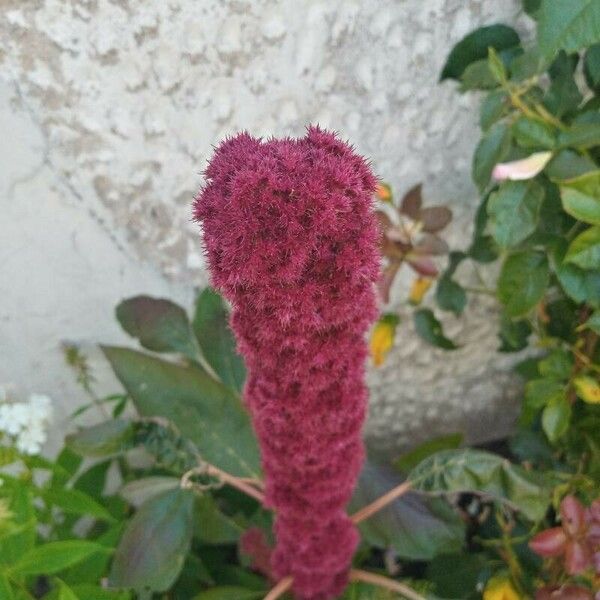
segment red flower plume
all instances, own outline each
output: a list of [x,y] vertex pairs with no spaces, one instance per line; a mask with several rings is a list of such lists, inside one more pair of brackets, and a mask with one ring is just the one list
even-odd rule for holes
[[364,382],[365,332],[377,315],[375,286],[379,271],[378,228],[371,204],[376,181],[364,159],[333,134],[311,126],[304,138],[261,141],[243,133],[219,145],[206,171],[206,184],[195,201],[195,218],[203,224],[205,248],[212,282],[232,303],[232,326],[249,372],[244,394],[261,447],[266,489],[266,503],[276,511],[276,546],[271,560],[275,577],[293,576],[295,595],[305,600],[320,600],[339,596],[346,584],[350,562],[359,537],[345,510],[363,461],[361,430],[365,415],[367,393]]

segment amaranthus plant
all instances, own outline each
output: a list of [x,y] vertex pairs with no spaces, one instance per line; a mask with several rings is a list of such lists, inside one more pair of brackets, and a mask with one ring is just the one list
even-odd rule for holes
[[196,201],[195,216],[203,225],[205,247],[213,284],[232,302],[233,310],[232,325],[249,372],[244,394],[260,442],[266,487],[266,504],[276,509],[276,545],[272,561],[276,577],[293,576],[295,593],[301,598],[334,598],[346,585],[350,563],[358,542],[358,534],[345,511],[363,461],[362,429],[367,395],[363,379],[366,350],[364,334],[376,315],[375,283],[379,271],[378,230],[372,207],[376,181],[365,161],[334,135],[311,126],[305,138],[263,141],[241,134],[221,144],[206,171],[207,183]]

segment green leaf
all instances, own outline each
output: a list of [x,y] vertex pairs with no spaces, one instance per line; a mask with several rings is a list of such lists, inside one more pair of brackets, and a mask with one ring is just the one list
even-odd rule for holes
[[[456,514],[444,503],[425,502],[414,494],[406,494],[361,524],[360,529],[363,539],[370,544],[380,548],[392,548],[402,557],[417,560],[428,560],[437,554],[460,549],[464,540],[464,526]],[[392,471],[367,461],[362,471],[350,506],[352,510],[365,506],[401,483],[401,479]]]
[[115,522],[114,517],[110,514],[106,508],[97,502],[90,496],[76,489],[58,488],[50,488],[42,490],[42,497],[47,504],[56,506],[62,509],[63,512],[92,517],[109,522]]
[[560,284],[567,295],[575,301],[579,303],[586,302],[595,307],[600,306],[600,272],[594,271],[587,271],[576,266],[565,262],[564,257],[566,253],[567,243],[565,240],[560,240],[553,252],[554,269]]
[[473,179],[480,191],[484,190],[489,182],[493,168],[507,156],[510,148],[511,136],[510,130],[507,125],[500,123],[495,123],[481,139],[475,151],[472,167],[472,175]]
[[19,459],[19,454],[14,446],[0,446],[0,468],[11,464],[15,462]]
[[570,180],[578,177],[598,168],[593,161],[586,157],[582,156],[571,150],[562,150],[549,162],[545,169],[547,176],[553,180],[559,182],[565,180]]
[[534,379],[528,382],[525,387],[525,396],[522,410],[521,421],[522,425],[531,425],[536,415],[552,401],[557,398],[565,397],[565,384],[554,379],[546,378],[540,379]]
[[73,483],[73,488],[90,496],[97,499],[103,496],[106,484],[108,473],[112,462],[110,459],[96,463],[78,475]]
[[111,585],[118,587],[130,587],[138,590],[147,589],[158,592],[168,590],[176,580],[183,566],[190,544],[192,535],[194,494],[190,490],[177,489],[167,491],[151,499],[142,506],[127,525],[114,557],[109,578]]
[[530,311],[543,297],[549,282],[549,268],[546,256],[540,252],[527,250],[510,255],[505,261],[502,267],[498,282],[497,294],[500,301],[504,306],[507,316],[514,317],[523,315]]
[[444,310],[454,312],[458,317],[463,311],[467,302],[467,298],[466,293],[460,284],[448,277],[441,277],[438,281],[436,289],[436,300],[439,306]]
[[488,66],[491,73],[495,80],[499,84],[503,84],[507,79],[507,74],[506,67],[504,63],[496,51],[491,47],[488,50]]
[[469,449],[444,450],[426,459],[410,472],[409,477],[414,490],[432,494],[444,494],[458,492],[476,493],[491,497],[520,511],[530,520],[537,521],[543,518],[547,510],[550,491],[555,483],[554,477],[547,473],[541,474],[527,471],[521,467],[510,463],[507,459],[491,453]]
[[156,352],[178,352],[193,360],[198,359],[198,348],[185,310],[171,301],[144,296],[138,296],[123,301],[116,307],[116,316],[123,329],[131,336],[138,339],[143,347]]
[[119,491],[119,495],[125,499],[130,504],[135,507],[139,507],[153,497],[166,491],[175,489],[180,486],[180,479],[175,477],[163,476],[150,476],[137,479],[135,479],[125,484]]
[[195,518],[194,520],[197,538],[208,544],[220,544],[237,543],[241,534],[244,532],[244,528],[233,519],[219,510],[219,508],[212,496],[205,494],[196,499]]
[[114,419],[97,425],[82,429],[77,432],[66,437],[66,444],[75,452],[83,456],[96,457],[104,457],[118,454],[131,448],[134,439],[135,429],[131,422],[123,419]]
[[583,98],[578,88],[575,78],[575,69],[576,63],[562,51],[549,69],[551,80],[551,84],[544,98],[544,104],[548,110],[556,116],[561,117],[577,109]]
[[83,460],[81,456],[68,447],[64,447],[59,454],[56,460],[56,467],[53,471],[50,483],[52,487],[60,487],[65,485],[76,473],[80,467]]
[[552,397],[544,409],[542,415],[542,427],[551,442],[555,442],[567,432],[571,416],[571,407],[566,395]]
[[530,324],[525,320],[515,320],[510,318],[503,314],[500,323],[499,336],[501,344],[497,351],[502,352],[516,352],[528,347],[528,339],[532,331]]
[[600,226],[595,226],[589,228],[577,236],[570,244],[565,257],[565,262],[574,264],[582,269],[591,270],[595,270],[600,269]]
[[544,197],[544,188],[534,180],[528,181],[511,181],[503,182],[497,191],[491,194],[487,206],[490,232],[500,247],[511,247],[518,244],[529,236],[536,228],[539,218],[540,210]]
[[464,437],[462,433],[455,433],[437,437],[427,441],[407,452],[394,461],[394,466],[402,472],[407,472],[415,467],[426,458],[435,453],[442,450],[458,448],[461,444]]
[[538,43],[543,56],[548,60],[552,59],[561,49],[571,53],[596,43],[600,41],[600,4],[595,0],[543,0],[538,15]]
[[232,474],[239,476],[258,477],[260,472],[258,447],[251,427],[249,417],[237,396],[228,388],[211,378],[202,370],[193,366],[186,368],[129,349],[105,346],[103,350],[115,373],[132,398],[140,414],[147,417],[160,416],[170,420],[184,436],[194,442],[205,459]]
[[94,542],[83,540],[68,540],[49,542],[32,548],[14,564],[10,568],[10,572],[20,575],[52,575],[72,566],[96,553],[104,553],[108,551],[105,547]]
[[204,357],[224,384],[237,390],[241,390],[245,379],[245,369],[242,357],[237,353],[235,340],[229,325],[229,314],[225,304],[220,295],[208,287],[197,298],[195,313],[193,321],[193,329],[202,351]]
[[475,225],[471,244],[467,253],[469,257],[478,262],[487,263],[495,260],[498,256],[498,249],[492,237],[485,233],[487,226],[488,219],[487,212],[487,203],[489,200],[489,194],[482,199],[476,211],[475,220]]
[[[510,65],[511,79],[515,82],[524,81],[533,78],[537,75],[541,74],[545,69],[545,67],[539,53],[539,49],[535,46],[531,46],[522,53],[514,58]],[[523,99],[529,102],[535,102],[539,100],[537,96],[542,92],[541,88],[534,86],[524,94]]]
[[573,147],[579,150],[586,150],[600,145],[600,123],[581,123],[575,125],[559,134],[558,139],[558,146],[561,148]]
[[600,225],[600,170],[596,170],[579,177],[563,182],[560,189],[562,204],[565,211],[576,219],[595,225]]
[[463,92],[475,90],[492,90],[497,88],[498,84],[492,72],[491,72],[489,63],[487,59],[481,59],[467,66],[460,79],[461,82],[460,91]]
[[3,600],[14,600],[15,598],[13,593],[12,588],[8,579],[4,574],[0,573],[0,597]]
[[600,43],[593,45],[587,49],[584,59],[584,65],[583,69],[586,81],[589,88],[597,93],[600,91]]
[[435,317],[432,311],[424,308],[419,310],[414,313],[414,319],[415,329],[421,338],[433,345],[446,350],[452,350],[458,348],[455,343],[444,335],[442,325]]
[[452,279],[458,265],[467,257],[463,252],[451,252],[449,258],[449,264],[446,270],[439,279],[436,289],[436,301],[439,307],[445,310],[451,311],[460,316],[466,305],[467,301],[466,294],[462,286]]
[[[351,582],[344,591],[343,595],[339,597],[339,600],[397,600],[401,598],[398,594],[375,585],[361,582]],[[428,595],[428,600],[434,600],[436,599],[430,598]]]
[[558,349],[553,351],[546,357],[539,362],[538,367],[540,374],[546,377],[550,377],[559,380],[567,380],[570,378],[573,367],[573,357],[571,353],[562,349]]
[[523,0],[523,6],[526,13],[533,17],[535,17],[541,5],[541,0]]
[[262,591],[252,590],[236,586],[220,586],[201,592],[194,596],[192,600],[253,600],[263,598],[266,592]]
[[[58,591],[57,600],[79,600],[79,598],[74,592],[67,584],[62,581],[58,580]],[[83,600],[89,600],[87,597]]]
[[556,142],[556,134],[554,128],[546,123],[527,117],[522,116],[513,123],[512,128],[512,134],[517,144],[525,148],[532,149],[552,149]]
[[426,574],[427,580],[434,584],[434,591],[445,599],[450,600],[458,599],[462,600],[480,597],[478,586],[481,572],[485,569],[487,562],[484,553],[464,553],[448,554],[435,557],[427,567]]
[[494,90],[487,94],[482,102],[480,110],[480,117],[479,122],[482,130],[485,131],[488,129],[508,112],[509,108],[508,96],[504,90]]
[[442,71],[441,80],[448,78],[459,79],[467,67],[472,63],[478,60],[487,58],[490,46],[498,51],[520,45],[520,39],[517,33],[510,27],[500,24],[496,24],[477,29],[469,34],[454,46]]
[[557,269],[556,273],[560,283],[566,294],[571,298],[577,302],[588,302],[591,306],[596,307],[600,306],[600,273],[596,271],[587,271],[571,264],[563,264]]
[[[68,584],[78,593],[77,584],[81,584],[92,581],[99,581],[106,575],[113,551],[121,538],[124,527],[124,523],[120,522],[111,526],[93,540],[107,549],[106,553],[95,553],[66,570],[61,575]],[[86,600],[88,600],[88,596],[84,594],[80,594]]]
[[593,331],[598,334],[600,334],[600,310],[596,310],[585,322],[585,326]]
[[32,487],[24,482],[12,477],[5,475],[0,477],[0,498],[8,500],[8,509],[12,513],[14,522],[19,525],[16,529],[0,537],[0,565],[12,564],[19,559],[34,546],[36,538],[36,513],[33,503]]
[[71,585],[74,592],[83,600],[131,600],[131,595],[129,591],[111,590],[89,584]]

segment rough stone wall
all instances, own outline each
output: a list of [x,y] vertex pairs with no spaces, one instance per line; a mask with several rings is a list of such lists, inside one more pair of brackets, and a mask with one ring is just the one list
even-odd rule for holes
[[[459,96],[451,83],[438,84],[437,78],[451,45],[479,24],[503,21],[523,26],[519,0],[238,0],[0,0],[0,208],[0,382],[12,382],[25,391],[47,391],[59,401],[63,415],[82,399],[57,355],[61,338],[87,342],[118,340],[111,307],[124,295],[138,293],[163,294],[185,302],[206,278],[196,228],[190,221],[190,203],[213,143],[242,128],[258,136],[300,134],[309,122],[337,129],[371,159],[377,173],[400,191],[422,180],[428,202],[449,202],[456,214],[448,235],[451,242],[464,246],[476,196],[469,179],[470,159],[476,137],[476,99]],[[400,448],[444,431],[466,430],[471,441],[506,432],[514,416],[516,383],[507,370],[507,360],[495,354],[495,317],[492,303],[472,302],[464,319],[446,318],[446,327],[464,347],[452,354],[434,350],[419,343],[407,322],[384,368],[371,374],[372,405],[368,436],[381,448]],[[400,280],[397,297],[405,293]]]

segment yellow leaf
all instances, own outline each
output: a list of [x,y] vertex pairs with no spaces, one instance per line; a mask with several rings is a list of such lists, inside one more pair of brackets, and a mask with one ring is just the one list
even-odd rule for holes
[[432,285],[433,279],[426,277],[419,277],[414,280],[410,290],[409,297],[409,302],[414,305],[419,305],[422,301],[426,293]]
[[399,321],[399,317],[394,314],[390,313],[382,316],[375,325],[372,331],[369,343],[369,349],[374,365],[379,368],[384,362],[386,356],[393,346],[396,327]]
[[375,193],[377,198],[383,202],[392,203],[392,193],[391,188],[388,184],[384,183],[378,183],[376,189]]
[[486,585],[483,594],[483,600],[521,600],[521,597],[508,578],[502,576],[498,576],[490,579]]
[[600,382],[589,376],[580,376],[574,379],[574,383],[577,394],[580,398],[586,402],[596,404],[600,403]]

